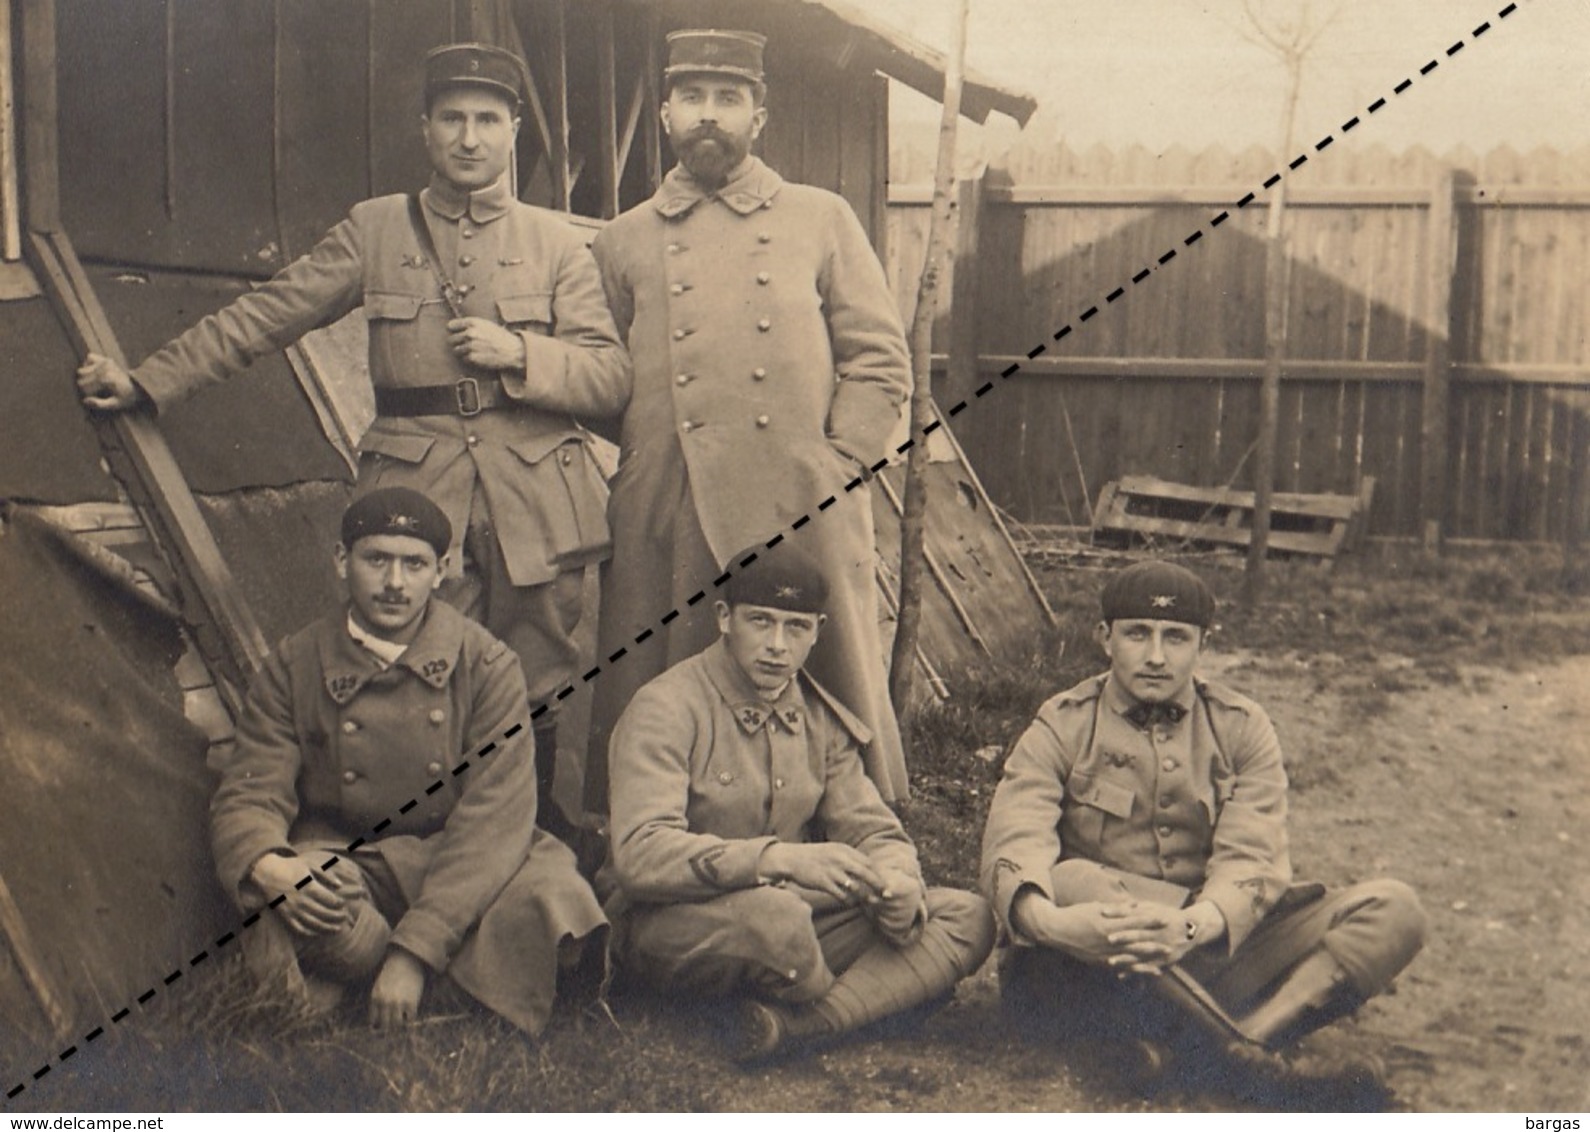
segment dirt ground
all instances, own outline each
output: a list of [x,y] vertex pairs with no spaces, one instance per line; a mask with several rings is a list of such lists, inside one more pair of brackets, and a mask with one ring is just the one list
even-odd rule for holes
[[[1590,1110],[1590,888],[1581,844],[1590,837],[1590,608],[1583,577],[1559,592],[1553,575],[1509,562],[1425,571],[1369,562],[1338,576],[1283,576],[1289,597],[1247,614],[1222,601],[1227,621],[1204,668],[1259,700],[1277,722],[1292,779],[1293,862],[1298,876],[1338,884],[1389,874],[1419,890],[1430,918],[1429,944],[1395,989],[1316,1040],[1375,1053],[1386,1062],[1390,1094],[1345,1100],[1343,1107],[1554,1112]],[[630,998],[557,1017],[541,1042],[531,1042],[461,1000],[433,994],[423,1024],[402,1035],[371,1034],[352,1007],[328,1023],[285,1019],[243,999],[234,974],[198,981],[142,1026],[69,1063],[28,1093],[29,1107],[96,1109],[1096,1110],[1145,1111],[1336,1106],[1316,1095],[1253,1095],[1238,1087],[1176,1087],[1148,1095],[1121,1084],[1099,1051],[1064,1049],[1014,1036],[1001,1013],[992,962],[934,1017],[803,1059],[746,1072],[724,1062],[712,1014]],[[981,818],[999,773],[999,751],[1017,735],[1039,700],[1098,664],[1085,639],[1097,577],[1064,569],[1039,572],[1063,623],[1041,660],[993,677],[913,728],[915,797],[903,810],[932,882],[973,884]],[[1223,597],[1234,589],[1232,570],[1215,570]]]

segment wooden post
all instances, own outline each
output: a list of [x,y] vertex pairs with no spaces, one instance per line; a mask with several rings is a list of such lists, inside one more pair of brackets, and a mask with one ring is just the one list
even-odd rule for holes
[[1260,420],[1255,455],[1255,500],[1245,574],[1245,601],[1252,606],[1263,598],[1275,475],[1281,376],[1286,347],[1289,288],[1289,267],[1284,226],[1286,183],[1284,179],[1275,188],[1269,204],[1266,235],[1265,356],[1260,388]]
[[946,59],[944,90],[928,251],[923,268],[911,333],[913,388],[910,404],[910,435],[915,442],[908,457],[902,525],[900,576],[900,610],[891,658],[890,691],[894,709],[902,724],[909,705],[920,620],[924,562],[927,451],[925,430],[933,421],[931,386],[931,336],[942,265],[950,250],[953,227],[952,187],[963,75],[969,0],[957,0],[950,50]]
[[647,181],[647,193],[655,192],[662,180],[662,133],[660,119],[661,97],[661,68],[658,43],[660,27],[655,15],[649,12],[645,16],[645,46],[643,72],[644,96],[641,127],[642,131],[644,165]]
[[1424,365],[1421,411],[1421,474],[1420,513],[1423,549],[1428,554],[1440,553],[1446,512],[1447,455],[1449,427],[1450,341],[1452,329],[1452,297],[1457,259],[1457,233],[1454,172],[1444,168],[1431,191],[1425,243],[1425,324],[1428,343]]
[[978,257],[981,229],[981,214],[987,169],[985,164],[977,176],[960,180],[956,184],[957,215],[948,331],[946,381],[940,400],[952,403],[971,396],[978,383],[978,312],[979,266]]
[[1563,410],[1571,413],[1569,482],[1564,537],[1564,569],[1574,569],[1585,539],[1587,523],[1590,519],[1586,512],[1590,497],[1590,395],[1581,393],[1566,400]]
[[18,179],[17,116],[16,86],[14,68],[12,4],[0,2],[0,221],[4,222],[0,238],[0,257],[7,261],[17,260],[22,256],[20,217],[20,188]]
[[611,3],[603,1],[598,8],[595,22],[597,42],[598,123],[600,214],[603,219],[611,219],[619,213],[619,195],[622,172],[619,154],[617,99],[618,80],[615,55],[615,22]]
[[550,52],[551,64],[550,150],[548,156],[553,192],[553,208],[565,212],[571,212],[572,175],[570,160],[570,138],[566,12],[564,0],[557,0],[551,7],[552,41]]
[[53,0],[24,0],[22,7],[22,118],[24,206],[30,230],[38,232],[53,232],[60,228],[58,138],[58,113],[55,6]]

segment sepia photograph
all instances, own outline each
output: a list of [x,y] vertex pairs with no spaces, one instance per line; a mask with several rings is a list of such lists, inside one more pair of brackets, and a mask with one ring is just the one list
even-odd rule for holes
[[1183,1120],[1210,1113],[1502,1114],[1561,1132],[1590,1110],[1590,883],[1574,848],[1590,826],[1590,11],[1559,0],[0,0],[0,1065],[5,1113],[1081,1113]]

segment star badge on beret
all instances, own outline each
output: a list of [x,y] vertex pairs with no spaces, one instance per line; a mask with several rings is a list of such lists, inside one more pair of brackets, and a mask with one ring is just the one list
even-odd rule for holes
[[1150,603],[1153,608],[1160,609],[1167,609],[1172,608],[1175,604],[1175,596],[1167,594],[1151,595]]
[[796,600],[802,597],[802,592],[799,586],[788,585],[781,585],[776,588],[776,594],[779,598],[789,600]]
[[405,530],[409,530],[418,527],[419,523],[418,519],[412,516],[400,513],[395,513],[389,516],[388,522],[390,526]]

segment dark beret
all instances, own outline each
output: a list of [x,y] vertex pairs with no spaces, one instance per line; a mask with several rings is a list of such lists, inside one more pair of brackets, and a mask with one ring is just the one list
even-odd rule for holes
[[763,55],[766,37],[755,32],[711,29],[682,29],[667,34],[668,62],[663,75],[667,81],[683,74],[717,74],[750,82],[760,82],[764,80]]
[[474,87],[493,91],[507,98],[516,108],[523,100],[526,69],[522,60],[511,51],[484,43],[461,43],[441,46],[430,51],[425,57],[425,97],[427,107],[441,91],[461,87]]
[[390,487],[373,491],[356,499],[344,512],[341,525],[341,541],[350,551],[360,538],[379,535],[399,535],[418,538],[430,544],[439,558],[447,552],[452,538],[451,524],[443,511],[425,495],[410,488]]
[[[751,547],[731,557],[733,572],[724,586],[724,596],[729,605],[756,605],[796,612],[821,614],[825,611],[830,588],[818,564],[804,552],[786,544],[771,551]],[[755,553],[756,557],[749,567],[736,565]]]
[[1175,621],[1207,628],[1213,623],[1216,600],[1204,581],[1191,571],[1177,564],[1158,561],[1143,561],[1120,570],[1109,579],[1101,594],[1102,619],[1107,622],[1123,619],[1141,619]]

